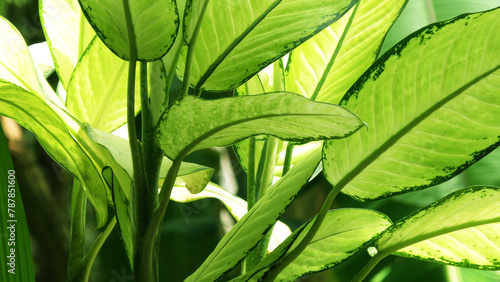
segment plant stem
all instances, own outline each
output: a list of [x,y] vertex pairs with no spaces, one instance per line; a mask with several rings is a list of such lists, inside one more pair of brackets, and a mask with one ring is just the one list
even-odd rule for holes
[[385,258],[388,254],[382,252],[377,254],[369,260],[369,261],[355,277],[352,281],[353,282],[361,282],[373,269],[381,260]]
[[287,145],[285,158],[283,167],[282,176],[283,176],[290,170],[291,166],[292,158],[293,154],[294,144],[290,142]]
[[354,8],[354,9],[342,34],[338,42],[333,54],[326,67],[310,99],[314,101],[317,97],[335,61],[339,53],[347,34],[351,26],[356,14],[358,8],[361,1],[358,1]]
[[113,217],[104,230],[101,232],[82,262],[83,272],[81,279],[81,281],[88,281],[90,276],[90,272],[94,261],[99,251],[116,224],[116,217]]
[[255,137],[250,137],[249,140],[249,148],[248,163],[247,167],[248,171],[247,180],[247,204],[248,202],[247,210],[249,210],[255,205],[256,199],[255,173],[255,160],[256,156],[255,154],[256,146],[256,142]]
[[135,281],[154,281],[155,278],[146,270],[152,264],[152,259],[153,249],[156,242],[156,238],[159,233],[160,227],[162,223],[164,214],[168,205],[171,193],[179,170],[185,154],[182,154],[174,160],[166,176],[162,185],[159,197],[161,202],[153,217],[139,246],[135,257],[143,258],[142,259],[136,270],[138,274]]
[[157,186],[162,159],[163,157],[160,149],[155,139],[155,133],[152,114],[149,102],[148,92],[147,71],[147,62],[140,62],[141,111],[142,123],[142,141],[143,171],[144,179],[142,191],[137,191],[136,198],[136,220],[135,224],[136,228],[136,242],[140,242],[146,231],[150,221],[154,214],[158,206],[158,193]]
[[192,63],[194,56],[194,51],[198,36],[208,4],[211,0],[206,0],[203,6],[201,11],[190,41],[188,44],[188,49],[186,57],[186,61],[184,73],[183,82],[180,94],[180,97],[183,97],[187,95],[189,90],[191,73]]
[[275,136],[269,136],[267,142],[267,147],[265,155],[260,157],[265,158],[264,165],[263,173],[261,176],[261,182],[260,189],[258,197],[259,199],[263,197],[266,193],[269,188],[272,184],[272,180],[273,178],[276,159],[278,140]]
[[142,174],[142,159],[141,152],[139,149],[135,124],[135,81],[136,71],[137,53],[136,40],[128,0],[122,0],[124,10],[128,36],[130,56],[129,61],[128,77],[127,96],[127,117],[129,140],[131,151],[133,166],[135,188],[142,187],[142,183],[143,179]]

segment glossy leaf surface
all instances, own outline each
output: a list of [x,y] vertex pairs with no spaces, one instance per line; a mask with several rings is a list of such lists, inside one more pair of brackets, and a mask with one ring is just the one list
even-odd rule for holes
[[498,52],[500,45],[500,9],[488,12],[461,16],[454,20],[429,26],[408,38],[389,51],[362,76],[341,101],[341,105],[358,114],[368,125],[369,131],[361,130],[344,140],[333,140],[325,142],[324,157],[324,166],[327,179],[334,185],[345,187],[342,191],[359,200],[370,200],[425,188],[442,182],[457,174],[498,146],[500,127],[500,103],[497,95],[500,88],[500,59]]
[[[137,48],[137,56],[139,60],[151,61],[162,58],[172,45],[176,37],[179,24],[176,1],[170,0],[143,0],[139,1],[135,0],[126,0],[129,4]],[[83,12],[88,20],[95,30],[98,35],[110,50],[124,60],[128,60],[130,55],[129,46],[129,41],[123,4],[123,1],[105,0],[79,0]]]
[[316,150],[306,159],[296,166],[287,174],[276,183],[270,189],[238,223],[233,227],[229,233],[224,236],[214,250],[205,261],[186,281],[215,281],[238,265],[238,263],[246,257],[255,246],[265,235],[278,219],[302,188],[308,181],[319,163],[321,156],[320,150]]
[[475,186],[460,190],[402,219],[382,233],[380,237],[375,241],[374,245],[379,252],[390,253],[396,252],[395,254],[458,266],[483,269],[500,269],[500,239],[499,235],[500,229],[500,188]]
[[[375,211],[359,209],[338,209],[329,211],[326,216],[325,220],[312,240],[304,251],[288,266],[277,276],[277,281],[293,281],[305,275],[325,270],[339,264],[360,250],[372,239],[392,224],[388,217]],[[303,238],[310,229],[313,219],[295,231],[291,236],[297,238],[287,246],[285,243],[277,248],[276,252],[282,252],[281,258],[285,253],[290,253]],[[267,258],[255,268],[261,272],[252,278],[252,280],[265,276],[266,271],[260,270],[268,267],[277,262]],[[239,281],[244,281],[248,274],[236,280]],[[269,256],[271,259],[274,255]]]
[[[227,98],[207,101],[193,96],[188,96],[177,102],[162,115],[159,125],[158,139],[160,147],[167,156],[172,159],[187,155],[190,151],[216,146],[228,146],[248,137],[260,134],[270,134],[282,139],[293,141],[309,141],[328,138],[341,138],[349,135],[364,125],[356,116],[342,108],[335,105],[313,102],[301,96],[290,93],[279,92],[268,94]],[[316,124],[312,128],[310,124]]]
[[[107,201],[106,188],[100,177],[100,169],[97,170],[90,156],[73,137],[80,130],[80,125],[72,120],[59,99],[52,90],[36,65],[32,61],[27,47],[18,31],[8,22],[0,18],[0,31],[5,41],[0,46],[0,114],[14,119],[24,127],[33,132],[42,146],[51,157],[83,183],[88,196],[96,211],[98,226],[104,225],[107,217]],[[71,122],[71,127],[66,123]]]
[[[350,87],[371,64],[376,59],[385,35],[400,13],[406,2],[405,0],[360,0],[357,9],[353,8],[340,19],[295,49],[291,53],[287,69],[286,80],[286,90],[304,95],[310,99],[313,95],[315,100],[337,104]],[[340,39],[345,32],[345,37],[341,43]]]
[[[89,123],[93,127],[109,132],[126,123],[127,88],[128,72],[128,62],[122,60],[109,51],[99,38],[95,37],[90,44],[75,69],[68,86],[67,91],[66,105],[69,111],[77,118],[81,121]],[[135,97],[136,111],[140,108],[139,71],[137,71],[136,82],[136,93]]]
[[83,15],[77,0],[44,0],[40,2],[40,18],[49,47],[53,57],[58,76],[64,88],[67,89],[68,84],[73,71],[77,63],[90,42],[94,38],[95,33]]
[[249,0],[247,1],[213,1],[209,3],[194,52],[194,59],[190,82],[198,88],[203,88],[207,90],[227,90],[238,86],[263,68],[288,52],[324,28],[342,17],[356,1],[348,0],[333,1],[301,0]]

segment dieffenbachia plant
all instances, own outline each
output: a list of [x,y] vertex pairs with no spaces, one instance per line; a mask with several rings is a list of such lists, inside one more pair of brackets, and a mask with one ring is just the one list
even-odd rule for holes
[[[373,258],[354,279],[361,281],[380,260],[391,254],[480,269],[500,269],[499,188],[482,186],[468,187],[444,198],[392,224],[387,216],[373,209],[330,209],[339,191],[363,202],[424,189],[452,178],[500,145],[500,9],[458,16],[450,20],[430,24],[406,37],[379,57],[386,36],[408,2],[404,0],[259,0],[224,1],[216,0],[105,1],[87,0],[40,0],[40,15],[47,40],[46,53],[29,50],[19,32],[6,19],[0,18],[0,114],[14,119],[33,133],[50,156],[74,176],[68,281],[87,281],[94,260],[107,235],[117,226],[136,281],[158,281],[160,228],[170,199],[183,203],[209,197],[221,200],[238,221],[187,281],[218,281],[241,263],[243,272],[233,280],[288,281],[341,264],[354,254],[368,249]],[[233,146],[248,177],[247,203],[210,181],[213,169],[182,161],[191,152],[213,146]],[[279,219],[303,187],[322,170],[332,188],[318,214],[292,233]],[[87,198],[95,209],[98,226],[105,229],[88,252],[84,252],[85,208]],[[60,83],[55,92],[43,77],[55,69]],[[128,127],[128,140],[110,133],[126,123]],[[175,76],[183,82],[179,93],[170,96],[172,81]],[[234,91],[234,97],[220,98],[217,92]],[[141,115],[141,132],[135,128],[135,116]],[[433,1],[426,1],[428,15],[432,15]],[[203,91],[208,100],[198,97]]]

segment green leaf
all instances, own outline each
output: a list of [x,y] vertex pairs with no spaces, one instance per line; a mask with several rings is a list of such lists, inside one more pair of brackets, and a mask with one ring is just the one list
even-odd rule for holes
[[40,18],[42,25],[50,50],[52,54],[58,76],[64,88],[67,89],[71,75],[78,61],[92,39],[96,34],[85,18],[84,18],[77,0],[44,0],[40,2]]
[[[87,126],[88,136],[92,141],[93,151],[96,151],[105,164],[109,165],[113,169],[113,173],[118,175],[119,182],[125,194],[128,198],[131,192],[130,188],[133,172],[129,142],[122,138],[98,129]],[[193,163],[183,162],[177,176],[183,179],[187,185],[187,189],[191,191],[201,191],[209,182],[213,173],[213,169]],[[162,163],[160,170],[160,180],[159,184],[161,184],[172,163],[168,158],[164,157]]]
[[497,96],[500,85],[500,58],[497,53],[500,48],[500,31],[499,24],[500,8],[489,12],[461,16],[453,20],[432,25],[412,35],[389,51],[362,76],[341,101],[341,105],[358,114],[369,126],[369,131],[359,131],[347,139],[326,141],[324,148],[324,168],[327,179],[348,195],[362,201],[371,200],[420,189],[441,183],[459,173],[498,146],[500,127],[498,120],[500,113],[500,101]]
[[[177,102],[166,111],[160,119],[158,135],[159,144],[166,156],[172,159],[186,155],[192,151],[215,146],[228,146],[248,137],[260,134],[269,134],[285,140],[296,141],[309,141],[330,138],[342,138],[351,134],[363,126],[362,122],[351,113],[338,106],[314,102],[303,97],[292,93],[277,92],[277,93],[249,96],[234,97],[207,101],[193,96],[188,96]],[[315,128],[309,125],[315,123]]]
[[496,281],[500,280],[500,271],[484,271],[473,269],[455,267],[451,266],[447,266],[447,270],[448,276],[450,281],[465,282],[469,281],[480,282],[487,282]]
[[[356,253],[361,249],[370,241],[384,230],[391,225],[391,220],[386,216],[373,210],[353,209],[337,209],[328,212],[324,222],[305,250],[288,266],[281,272],[277,278],[278,281],[293,281],[305,275],[314,273],[328,269],[339,264]],[[314,218],[295,231],[291,236],[296,238],[292,241],[287,240],[288,246],[284,243],[274,251],[282,253],[281,258],[286,253],[290,253],[303,238],[310,228]],[[255,268],[259,271],[274,265],[277,261],[270,259],[266,259]],[[254,279],[264,276],[267,271],[261,271]],[[250,275],[254,271],[249,271]],[[239,281],[246,280],[240,278]],[[248,274],[242,277],[248,277]],[[269,256],[271,259],[274,255]]]
[[[109,132],[126,123],[127,90],[128,72],[128,62],[122,60],[109,51],[99,38],[95,37],[89,45],[75,69],[67,88],[67,92],[66,105],[69,111],[80,121],[89,123],[94,127]],[[137,71],[136,82],[136,91],[135,106],[137,112],[140,108],[139,71]]]
[[49,155],[83,183],[88,196],[96,211],[98,226],[102,226],[106,223],[107,213],[107,206],[106,187],[100,177],[100,169],[97,170],[92,159],[74,138],[80,128],[79,124],[73,120],[44,78],[41,72],[31,59],[27,46],[18,31],[8,22],[0,17],[0,32],[4,40],[0,46],[0,115],[10,117],[35,134],[39,142]]
[[45,78],[49,77],[55,69],[54,63],[48,46],[47,42],[40,42],[42,43],[31,44],[28,48],[32,58],[42,72]]
[[[138,60],[147,61],[153,61],[159,59],[164,56],[172,45],[176,37],[179,25],[179,19],[176,1],[170,0],[147,0],[137,1],[123,0],[129,3],[131,15],[137,48],[137,56]],[[113,53],[125,60],[129,60],[129,41],[123,4],[123,1],[103,0],[79,0],[83,12],[90,23],[100,38]]]
[[[194,58],[190,82],[198,88],[203,88],[207,90],[225,90],[234,88],[240,85],[263,68],[288,52],[341,17],[357,2],[352,0],[328,1],[306,0],[250,0],[227,3],[223,1],[211,1],[208,6],[194,51]],[[184,65],[180,65],[181,73]]]
[[[196,194],[189,193],[186,187],[185,183],[176,183],[172,191],[170,198],[177,202],[185,203],[208,198],[214,198],[220,200],[238,222],[247,212],[247,202],[240,198],[234,195],[213,183],[209,183],[205,189],[201,192]],[[270,242],[268,248],[269,253],[273,250],[291,234],[290,228],[285,224],[280,221],[277,221],[273,229]]]
[[67,279],[71,281],[77,276],[81,274],[80,269],[81,262],[84,260],[85,250],[86,219],[87,196],[81,184],[77,179],[73,179],[71,198],[71,209],[70,232],[70,237],[67,275]]
[[[291,52],[287,69],[286,80],[286,91],[298,93],[316,100],[337,104],[351,86],[372,63],[376,59],[385,35],[396,19],[407,2],[406,0],[360,0],[357,9],[353,8],[340,19],[307,41]],[[339,39],[344,36],[343,42]],[[355,18],[350,19],[351,15]]]
[[130,203],[128,198],[121,186],[120,181],[117,176],[114,172],[112,168],[108,166],[103,169],[102,174],[108,186],[112,192],[113,203],[115,208],[115,212],[120,233],[120,236],[124,245],[131,268],[133,271],[134,265],[133,263],[134,259],[134,243],[133,245],[134,234]]
[[500,239],[499,235],[500,229],[500,188],[475,186],[460,190],[398,221],[381,234],[373,244],[381,255],[393,253],[398,255],[471,268],[500,270]]
[[2,233],[0,244],[0,262],[2,266],[2,270],[0,276],[1,281],[17,281],[21,282],[28,281],[35,281],[35,279],[29,233],[17,177],[12,161],[3,130],[0,124],[0,174],[1,180],[0,188],[2,192],[0,194],[0,199],[2,207],[0,211],[0,226]]
[[8,81],[33,93],[37,93],[43,95],[47,92],[52,92],[52,90],[46,81],[43,75],[31,58],[30,53],[22,36],[16,28],[9,22],[0,16],[0,31],[2,35],[2,44],[0,44],[0,79]]
[[102,226],[106,223],[107,213],[107,199],[106,188],[95,165],[93,160],[74,138],[72,134],[58,112],[48,104],[48,101],[37,95],[4,81],[0,80],[0,115],[10,117],[35,134],[39,142],[52,159],[58,163],[81,181],[85,186],[85,190],[96,211],[98,227]]
[[434,22],[447,20],[465,13],[478,12],[485,10],[494,8],[500,5],[500,0],[483,0],[479,1],[473,0],[438,0],[414,1],[408,1],[408,4],[397,21],[396,22],[387,35],[382,50],[384,52],[408,35],[425,26]]
[[265,235],[283,213],[303,187],[308,181],[315,170],[321,158],[321,151],[318,149],[299,164],[292,168],[290,172],[273,185],[269,190],[239,222],[219,242],[215,249],[195,273],[188,277],[186,281],[216,281],[232,269],[237,266],[240,261],[244,259],[257,244]]

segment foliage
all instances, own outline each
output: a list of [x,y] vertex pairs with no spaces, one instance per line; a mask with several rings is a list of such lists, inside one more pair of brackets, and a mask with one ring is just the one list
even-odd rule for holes
[[[44,49],[29,48],[15,26],[0,17],[0,115],[11,117],[33,133],[48,154],[74,177],[71,205],[71,240],[67,280],[88,281],[94,259],[113,228],[118,228],[127,258],[136,281],[159,281],[161,228],[170,200],[183,203],[206,198],[218,198],[238,221],[187,281],[220,281],[241,265],[235,281],[288,281],[348,263],[347,259],[367,251],[373,257],[353,280],[361,282],[384,257],[395,255],[474,269],[500,270],[499,187],[457,184],[452,194],[421,204],[417,191],[448,181],[490,153],[499,145],[500,87],[500,10],[498,1],[491,1],[475,13],[457,8],[445,15],[444,1],[427,1],[423,8],[405,0],[319,1],[315,0],[209,1],[174,0],[148,1],[41,0],[40,13],[47,42]],[[247,202],[211,182],[212,168],[184,161],[190,153],[206,148],[232,145],[247,176]],[[317,214],[292,232],[280,219],[298,195],[321,171],[332,186]],[[341,192],[362,202],[387,198],[416,203],[420,209],[392,223],[388,216],[372,208],[330,208]],[[97,226],[102,232],[87,252],[84,247],[87,198],[95,210]],[[408,28],[410,9],[424,10],[429,20]],[[45,79],[54,69],[60,80],[55,92]],[[128,134],[124,139],[113,132],[126,123]],[[485,275],[464,271],[462,277]],[[179,91],[173,85],[177,79],[183,82]],[[232,97],[223,97],[222,91],[233,93]],[[32,277],[32,269],[26,267],[26,275]],[[402,13],[402,20],[390,29]]]

